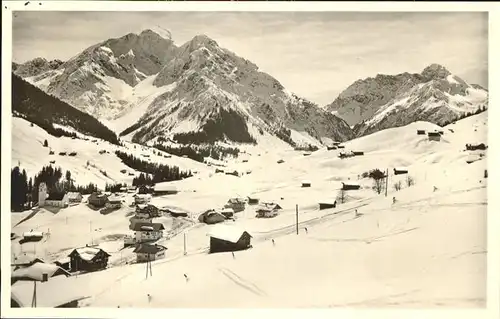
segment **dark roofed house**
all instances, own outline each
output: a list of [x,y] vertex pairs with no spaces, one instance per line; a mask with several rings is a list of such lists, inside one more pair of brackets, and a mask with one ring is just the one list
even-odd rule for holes
[[356,183],[348,182],[350,183],[344,182],[342,182],[342,190],[356,190],[360,189],[360,185]]
[[68,255],[70,258],[70,268],[72,272],[81,271],[89,272],[101,270],[107,268],[108,259],[111,255],[99,248],[93,247],[83,247],[75,249]]
[[259,204],[259,199],[254,197],[248,196],[248,204],[251,205],[255,205]]
[[220,223],[226,220],[226,217],[220,213],[215,211],[216,210],[209,210],[199,215],[198,219],[201,223],[210,224],[215,224]]
[[65,195],[67,195],[67,199],[70,205],[71,204],[81,203],[83,198],[82,194],[78,192],[69,192]]
[[244,250],[251,247],[251,240],[252,236],[247,232],[236,228],[232,226],[219,224],[214,226],[209,233],[210,239],[210,253],[225,252]]
[[138,243],[155,241],[163,237],[163,230],[165,230],[163,223],[156,223],[136,222],[134,225],[132,230],[134,231],[137,244]]
[[243,199],[237,198],[232,198],[228,200],[228,201],[224,206],[224,208],[232,208],[235,214],[236,213],[246,210],[245,209],[245,202]]
[[417,130],[417,135],[425,135],[426,133],[426,131],[424,130]]
[[69,257],[63,257],[65,258],[61,258],[55,261],[54,264],[63,269],[69,271],[70,269],[71,258]]
[[393,169],[394,171],[394,175],[399,175],[406,174],[408,173],[408,169],[403,167],[397,167]]
[[145,243],[140,243],[142,244],[137,245],[133,252],[136,253],[137,258],[137,262],[143,262],[152,261],[164,258],[167,248],[164,246],[155,244],[153,245]]
[[93,206],[101,208],[104,207],[107,201],[107,197],[106,195],[101,193],[93,192],[88,198],[88,203]]
[[301,187],[311,187],[311,182],[308,180],[303,180],[301,183]]
[[441,134],[438,132],[428,132],[427,135],[428,135],[428,139],[432,141],[440,141],[441,139]]
[[326,209],[335,208],[336,206],[336,200],[324,200],[319,202],[319,209],[322,210]]

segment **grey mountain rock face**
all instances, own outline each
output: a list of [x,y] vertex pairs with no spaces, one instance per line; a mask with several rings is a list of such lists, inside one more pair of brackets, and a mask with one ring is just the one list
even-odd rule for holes
[[14,63],[12,69],[15,74],[22,77],[30,77],[39,75],[48,71],[55,70],[59,68],[64,62],[60,60],[55,60],[49,61],[44,58],[39,57],[22,64]]
[[[111,39],[90,47],[52,71],[30,76],[27,80],[59,98],[98,118],[119,121],[123,115],[134,111],[138,104],[145,103],[144,108],[123,134],[132,134],[134,141],[146,142],[162,135],[180,135],[192,132],[199,132],[193,138],[200,140],[233,136],[236,141],[248,135],[251,126],[259,132],[266,131],[292,143],[290,129],[307,132],[316,139],[326,137],[342,141],[353,137],[353,132],[346,122],[313,104],[286,91],[278,81],[269,75],[260,71],[256,65],[219,46],[216,41],[204,35],[197,36],[180,47],[176,47],[170,39],[166,39],[151,30],[146,30],[139,34],[129,34],[117,39]],[[238,128],[223,123],[222,119],[232,119],[237,123],[246,123],[246,127]]]
[[427,121],[441,125],[447,123],[468,112],[474,112],[479,108],[486,107],[488,103],[488,92],[478,85],[470,85],[459,77],[453,75],[444,67],[438,64],[433,64],[425,68],[420,74],[379,75],[373,78],[357,81],[343,91],[335,101],[325,108],[346,120],[350,125],[354,125],[354,131],[357,136],[369,134],[383,129],[410,124],[415,121]]

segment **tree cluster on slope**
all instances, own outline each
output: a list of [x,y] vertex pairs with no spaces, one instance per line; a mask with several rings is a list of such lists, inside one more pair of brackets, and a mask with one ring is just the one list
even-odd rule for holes
[[480,107],[474,112],[470,112],[464,113],[458,116],[454,119],[443,122],[440,126],[443,127],[455,122],[456,121],[466,118],[485,112],[487,109],[488,108],[484,105]]
[[22,210],[28,206],[28,208],[38,203],[38,189],[41,182],[46,184],[49,197],[60,198],[67,192],[79,192],[83,194],[89,194],[97,190],[97,188],[93,183],[83,186],[79,185],[75,185],[71,177],[70,171],[66,171],[64,178],[62,181],[63,174],[60,167],[56,168],[49,166],[44,166],[40,172],[33,177],[28,177],[24,168],[21,172],[20,167],[16,166],[11,171],[11,209],[14,211],[18,211]]
[[185,145],[178,147],[174,147],[166,146],[162,144],[155,144],[153,147],[159,150],[173,155],[180,156],[186,156],[191,159],[199,162],[203,163],[205,157],[210,157],[217,160],[221,160],[229,156],[236,157],[238,156],[240,152],[238,148],[230,147],[226,147],[218,145],[209,145],[197,146]]
[[246,121],[242,115],[235,111],[230,109],[228,110],[219,107],[215,113],[207,121],[198,132],[181,133],[175,134],[173,138],[179,143],[184,144],[200,144],[207,143],[212,144],[218,141],[222,141],[227,140],[239,143],[243,143],[256,144],[256,141],[249,132]]
[[66,131],[59,128],[55,128],[53,124],[57,124],[71,127],[77,131],[85,134],[100,138],[114,144],[118,144],[118,139],[115,133],[89,114],[82,112],[25,81],[15,74],[12,74],[12,105],[13,115],[24,118],[42,128],[55,137],[66,136],[75,137],[78,135]]
[[184,179],[192,176],[191,171],[185,172],[180,171],[179,167],[153,163],[139,159],[133,155],[118,150],[114,153],[122,160],[122,162],[126,165],[136,170],[143,172],[148,173],[153,175],[152,181],[155,183],[167,181],[172,181]]

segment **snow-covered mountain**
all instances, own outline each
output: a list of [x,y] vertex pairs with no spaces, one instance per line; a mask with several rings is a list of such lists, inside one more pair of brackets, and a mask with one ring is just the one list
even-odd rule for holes
[[341,117],[354,127],[356,135],[364,135],[388,128],[406,125],[416,121],[428,121],[440,125],[448,123],[468,113],[473,113],[488,106],[488,91],[476,84],[471,85],[457,76],[452,74],[443,66],[436,64],[432,64],[424,69],[421,74],[414,74],[404,73],[393,76],[389,75],[378,75],[374,78],[356,81],[344,91],[339,96],[332,104],[328,105],[326,109]]
[[18,76],[25,77],[33,77],[43,73],[47,75],[47,76],[54,73],[48,72],[58,69],[61,64],[63,64],[63,61],[55,59],[56,60],[49,61],[44,58],[39,57],[24,63],[20,64],[13,62],[12,65],[12,69]]
[[51,94],[100,119],[108,121],[113,128],[134,141],[143,143],[156,139],[160,136],[171,137],[187,142],[211,142],[225,139],[237,142],[254,142],[256,134],[268,133],[277,136],[293,145],[300,144],[304,136],[319,140],[326,138],[337,140],[346,140],[353,137],[352,130],[345,121],[323,110],[316,105],[289,92],[274,77],[260,71],[256,65],[219,46],[217,42],[204,35],[196,36],[179,48],[170,40],[151,30],[146,30],[139,34],[129,34],[121,38],[108,40],[90,47],[57,68],[25,79]]

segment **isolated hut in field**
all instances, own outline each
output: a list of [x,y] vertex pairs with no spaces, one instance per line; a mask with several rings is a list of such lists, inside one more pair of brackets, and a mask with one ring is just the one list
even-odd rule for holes
[[303,156],[310,156],[311,154],[311,152],[305,152],[304,151]]
[[403,167],[396,167],[393,169],[394,175],[399,175],[408,174],[408,169]]
[[201,223],[210,224],[215,224],[223,222],[226,220],[226,217],[220,213],[219,213],[214,210],[209,210],[199,215],[198,219]]
[[352,151],[352,154],[355,156],[363,156],[364,154],[364,152],[362,151]]
[[319,202],[319,209],[322,210],[326,209],[335,208],[336,206],[336,200],[324,200]]
[[341,142],[335,141],[333,141],[332,144],[333,146],[337,146],[341,144]]
[[99,248],[93,247],[83,247],[75,249],[68,255],[70,258],[70,268],[72,272],[81,271],[89,272],[101,270],[107,268],[108,260],[111,255]]
[[472,151],[477,150],[486,150],[487,148],[487,147],[484,143],[480,143],[478,144],[466,144],[466,150]]
[[133,229],[136,243],[141,243],[146,242],[155,241],[163,237],[163,230],[165,230],[163,223],[156,223],[136,222]]
[[340,144],[336,146],[338,147],[336,148],[340,149],[344,149],[345,147],[345,146]]
[[104,207],[107,201],[107,197],[106,195],[101,193],[93,192],[88,198],[88,204],[89,204],[95,207],[100,207],[98,208]]
[[327,150],[329,151],[332,150],[336,150],[337,148],[337,146],[335,145],[330,145],[332,146],[327,146]]
[[212,253],[238,251],[247,249],[251,247],[251,240],[252,236],[247,232],[239,229],[232,226],[219,224],[214,226],[210,231],[208,235],[210,236],[210,248],[209,252]]
[[361,188],[360,184],[352,182],[342,182],[342,190],[357,190]]
[[426,131],[424,130],[417,130],[417,135],[426,135]]
[[167,249],[165,246],[154,244],[155,245],[144,243],[137,245],[133,252],[136,254],[136,259],[138,263],[143,262],[152,261],[165,258],[166,251]]
[[166,212],[171,215],[171,216],[176,218],[179,217],[188,217],[188,213],[180,210],[169,208],[165,210],[167,211]]
[[245,210],[245,203],[244,199],[238,198],[232,198],[228,200],[228,201],[224,206],[224,208],[229,208],[233,209],[234,213],[237,213]]
[[311,183],[312,185],[311,181],[307,180],[303,180],[302,182],[301,180],[301,187],[305,188],[307,187],[311,187]]
[[345,152],[347,151],[343,151],[339,152],[339,153],[338,157],[342,159],[347,158],[349,158],[355,156],[353,152],[349,151]]
[[163,183],[158,183],[154,186],[153,190],[153,194],[156,196],[167,195],[173,195],[178,193],[178,191],[175,185],[173,185],[168,182],[161,182]]
[[286,162],[282,159],[281,159],[276,162],[279,164]]
[[259,204],[259,199],[255,197],[248,196],[248,204],[251,205],[255,205]]
[[216,175],[218,173],[222,173],[226,172],[222,169],[216,168],[215,171]]
[[441,139],[441,134],[438,132],[429,132],[427,133],[428,137],[428,140],[433,141],[440,141]]
[[225,172],[225,175],[229,175],[236,176],[236,177],[240,176],[239,172],[235,170],[231,172]]

